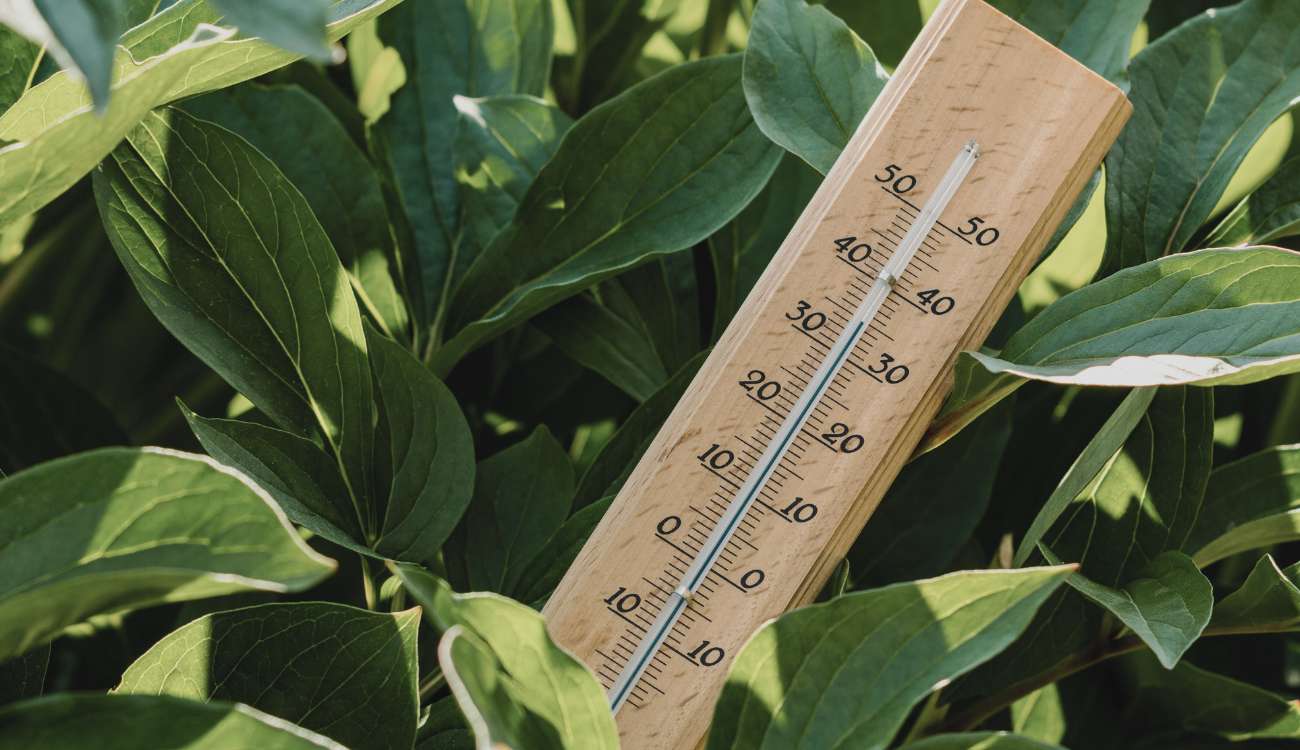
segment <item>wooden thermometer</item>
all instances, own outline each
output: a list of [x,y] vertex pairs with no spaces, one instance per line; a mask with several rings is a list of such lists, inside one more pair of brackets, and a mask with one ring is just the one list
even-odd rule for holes
[[920,439],[951,383],[951,369],[958,351],[979,346],[1117,135],[1131,110],[1122,91],[980,0],[947,0],[927,24],[545,607],[552,637],[591,667],[607,690],[625,748],[691,748],[703,738],[732,659],[762,622],[810,601],[826,582]]

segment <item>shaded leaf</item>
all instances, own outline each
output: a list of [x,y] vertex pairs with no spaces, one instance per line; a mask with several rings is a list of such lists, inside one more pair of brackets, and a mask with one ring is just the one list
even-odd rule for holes
[[1216,468],[1212,474],[1206,492],[1206,501],[1187,546],[1201,567],[1239,552],[1266,547],[1300,538],[1300,444],[1273,447]]
[[1209,246],[1226,246],[1268,243],[1300,233],[1300,157],[1285,160],[1267,181],[1240,201],[1220,222],[1205,241]]
[[965,572],[848,595],[783,615],[758,631],[736,658],[716,709],[707,747],[782,748],[886,748],[916,702],[940,685],[995,655],[1014,640],[1049,594],[1063,582],[1073,568],[1067,567]]
[[159,449],[109,448],[44,463],[0,481],[0,511],[8,521],[0,529],[0,661],[11,658],[54,638],[62,629],[95,615],[252,589],[279,592],[305,589],[332,572],[333,562],[310,551],[267,495],[237,474],[204,457]]
[[0,706],[41,695],[43,690],[50,653],[50,648],[47,643],[18,656],[0,662]]
[[1216,634],[1268,632],[1288,632],[1300,630],[1300,566],[1296,565],[1281,569],[1271,555],[1265,554],[1257,562],[1241,586],[1215,604],[1210,627]]
[[332,58],[325,29],[330,0],[211,0],[214,7],[223,14],[222,23],[237,27],[245,35],[263,38],[268,42],[295,53],[311,57],[321,62],[329,62]]
[[970,733],[947,734],[938,735],[903,745],[901,750],[1065,750],[1059,746],[1039,741],[1030,737],[1004,732],[974,732]]
[[722,56],[680,65],[634,87],[589,113],[570,130],[556,153],[534,180],[511,225],[479,256],[458,289],[453,307],[455,336],[435,355],[438,370],[448,371],[465,353],[536,313],[612,275],[663,254],[677,251],[698,243],[739,212],[765,184],[780,154],[753,125],[740,88],[740,57]]
[[452,99],[456,96],[479,97],[503,94],[543,94],[550,66],[553,25],[550,3],[531,0],[452,0],[448,2],[407,2],[379,20],[378,32],[381,43],[396,50],[404,66],[406,83],[390,95],[388,110],[373,126],[393,177],[396,191],[414,234],[426,318],[434,322],[435,336],[442,326],[452,289],[472,260],[458,251],[462,207],[453,168],[458,115]]
[[195,116],[235,132],[266,156],[303,195],[351,275],[352,284],[363,305],[391,338],[407,333],[409,317],[401,290],[401,277],[378,174],[338,120],[319,100],[295,85],[263,86],[248,83],[184,102],[182,109]]
[[826,175],[885,84],[887,77],[867,45],[842,21],[821,5],[809,5],[802,0],[761,0],[755,10],[744,62],[744,93],[759,128],[769,138]]
[[207,615],[193,620],[164,637],[127,667],[114,694],[168,695],[203,702],[218,701],[244,704],[330,737],[355,749],[410,747],[415,739],[418,709],[416,644],[420,614],[418,609],[395,613],[374,613],[338,604],[310,603],[269,604]]
[[1151,0],[1028,0],[991,0],[993,6],[1104,77],[1114,80],[1127,66],[1133,34],[1146,13]]
[[650,341],[634,325],[623,319],[589,295],[578,295],[542,312],[533,322],[562,351],[576,362],[598,373],[611,383],[641,403],[649,398],[669,379],[664,365]]
[[105,695],[65,693],[0,708],[0,749],[38,748],[46,750],[82,750],[88,737],[94,737],[96,747],[106,750],[132,750],[143,747],[166,748],[170,750],[228,750],[232,748],[256,748],[264,750],[345,750],[343,746],[325,737],[243,705],[220,703],[204,703],[165,696]]
[[10,2],[0,9],[0,20],[46,50],[64,70],[69,71],[86,84],[97,107],[102,110],[107,103],[113,75],[114,54],[118,39],[126,28],[126,7],[123,0],[30,0],[26,2]]
[[448,677],[448,681],[481,746],[502,742],[508,747],[563,747],[618,748],[617,731],[600,684],[584,665],[552,642],[541,615],[520,603],[489,593],[455,594],[442,581],[415,566],[401,565],[394,569],[413,598],[445,635],[439,646],[439,660]]
[[1104,275],[1182,250],[1208,217],[1249,149],[1272,122],[1289,109],[1300,94],[1300,5],[1284,0],[1247,0],[1228,8],[1218,8],[1193,18],[1144,48],[1130,63],[1132,116],[1105,160],[1106,180],[1107,247],[1100,273]]
[[566,520],[544,543],[528,564],[522,566],[523,570],[510,596],[538,608],[556,587],[613,501],[613,496],[601,499],[583,507]]
[[682,4],[682,0],[634,0],[616,3],[568,0],[568,9],[574,26],[576,49],[573,56],[557,73],[557,90],[569,111],[583,112],[610,98],[627,82],[647,43],[667,23]]
[[42,48],[19,34],[7,28],[0,28],[0,113],[4,112],[18,100],[31,84],[33,73],[43,54]]

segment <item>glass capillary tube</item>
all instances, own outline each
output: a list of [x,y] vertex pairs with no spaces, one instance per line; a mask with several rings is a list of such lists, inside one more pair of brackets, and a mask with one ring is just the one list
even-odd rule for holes
[[626,700],[729,540],[734,531],[806,422],[813,408],[832,381],[854,347],[859,336],[871,323],[893,287],[901,277],[980,155],[977,143],[972,139],[963,147],[889,259],[884,265],[866,296],[838,337],[748,476],[738,489],[694,560],[610,689],[608,694],[611,710],[616,713]]

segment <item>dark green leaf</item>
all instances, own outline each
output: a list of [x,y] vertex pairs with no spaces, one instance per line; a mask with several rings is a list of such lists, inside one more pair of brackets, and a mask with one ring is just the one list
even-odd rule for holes
[[903,745],[901,750],[1065,750],[1059,746],[1046,743],[1024,736],[1002,732],[974,732],[968,733],[938,735]]
[[397,50],[404,65],[406,83],[391,94],[389,109],[373,126],[385,152],[400,200],[414,232],[427,317],[434,322],[435,336],[440,331],[452,289],[472,260],[458,252],[462,210],[455,174],[454,146],[459,118],[453,100],[455,96],[479,97],[515,93],[541,96],[549,74],[553,28],[550,3],[531,0],[452,0],[444,2],[407,2],[380,19],[377,30],[382,43]]
[[50,651],[50,646],[46,644],[31,650],[21,655],[0,662],[0,706],[41,695],[43,691]]
[[132,663],[113,692],[119,694],[164,695],[204,702],[219,701],[244,704],[324,735],[357,750],[409,747],[414,743],[418,710],[416,649],[420,610],[393,613],[374,613],[342,605],[322,602],[271,604],[205,615],[170,633]]
[[284,428],[305,437],[319,434],[338,462],[358,515],[365,521],[360,503],[370,472],[372,433],[371,379],[361,319],[351,287],[328,238],[303,197],[271,161],[234,133],[174,109],[149,115],[95,174],[95,191],[102,219],[119,257],[146,303],[173,335]]
[[0,113],[4,112],[18,100],[31,84],[33,73],[43,54],[41,47],[8,28],[0,28]]
[[668,375],[658,354],[643,332],[588,295],[579,295],[550,308],[534,319],[533,323],[554,342],[557,347],[576,362],[595,371],[639,402],[643,402],[667,381]]
[[332,572],[333,563],[310,550],[262,490],[205,457],[157,449],[109,448],[48,462],[0,481],[0,514],[7,520],[0,528],[0,661],[12,658],[55,637],[62,629],[94,615],[245,590],[288,591],[307,588]]
[[450,685],[481,746],[486,747],[501,743],[512,748],[618,748],[617,731],[600,684],[584,665],[552,642],[541,615],[520,603],[489,593],[456,595],[442,581],[414,566],[400,565],[395,568],[408,592],[445,635],[439,646],[439,659]]
[[1272,556],[1267,554],[1261,557],[1240,587],[1215,604],[1210,627],[1216,634],[1229,633],[1286,632],[1300,630],[1300,566],[1294,565],[1281,569]]
[[295,53],[311,57],[322,62],[329,62],[332,58],[325,29],[330,0],[211,0],[214,7],[223,14],[223,24],[237,27],[245,35],[263,38],[268,42]]
[[1300,233],[1300,157],[1285,160],[1265,183],[1241,200],[1218,225],[1204,242],[1211,246],[1264,244]]
[[523,566],[523,571],[510,594],[513,598],[539,607],[556,587],[613,501],[612,495],[592,503],[575,512],[543,545],[528,564]]
[[1129,68],[1133,115],[1106,159],[1107,248],[1101,271],[1102,275],[1181,251],[1208,217],[1249,149],[1272,122],[1289,109],[1300,94],[1300,5],[1286,0],[1246,0],[1236,5],[1202,14],[1153,42],[1134,58]]
[[1112,80],[1118,77],[1128,63],[1133,34],[1146,13],[1151,0],[991,0],[993,6],[1039,35],[1096,72]]
[[1018,636],[1038,608],[1073,570],[1067,567],[965,572],[845,596],[786,614],[759,630],[736,658],[716,708],[708,748],[886,748],[914,705],[936,687],[997,654]]
[[84,80],[97,107],[102,110],[107,103],[113,76],[114,54],[119,37],[126,28],[125,7],[123,0],[33,0],[27,4],[32,10],[26,12],[18,9],[21,3],[10,3],[8,9],[0,13],[0,20],[9,24],[45,48],[65,70],[71,71]]
[[436,355],[436,366],[444,372],[479,344],[561,300],[612,275],[660,255],[682,250],[706,238],[740,211],[762,189],[781,153],[755,127],[741,92],[739,56],[722,56],[680,65],[638,85],[589,113],[575,124],[531,186],[511,225],[479,256],[458,289],[453,307],[455,337]]
[[827,0],[824,4],[831,12],[844,20],[855,33],[862,37],[883,65],[892,69],[898,65],[923,26],[921,3],[901,2],[894,0]]
[[869,48],[843,21],[821,6],[811,6],[802,0],[761,0],[755,11],[744,63],[744,93],[758,125],[766,136],[826,175],[884,85],[887,77]]
[[1300,538],[1300,445],[1273,447],[1219,467],[1212,473],[1206,492],[1206,501],[1189,541],[1188,549],[1202,567],[1236,553],[1290,541]]
[[399,270],[379,176],[340,123],[321,102],[297,85],[266,87],[248,83],[184,102],[184,111],[235,132],[268,157],[302,194],[339,254],[362,304],[391,338],[408,333],[409,317],[400,289],[402,274]]
[[325,737],[241,704],[205,703],[164,696],[61,694],[0,708],[0,747],[4,750],[83,750],[90,736],[99,750],[138,750],[145,747],[172,750],[229,750],[233,748],[265,750],[347,750],[341,745]]
[[570,111],[583,112],[613,96],[625,84],[650,38],[666,24],[681,4],[683,0],[632,0],[617,3],[568,0],[567,4],[574,27],[577,48],[573,57],[557,76],[557,88],[562,101]]

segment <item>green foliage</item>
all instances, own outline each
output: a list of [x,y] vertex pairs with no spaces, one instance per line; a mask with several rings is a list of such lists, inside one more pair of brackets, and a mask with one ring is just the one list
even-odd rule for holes
[[[543,607],[827,174],[935,5],[931,0],[177,0],[0,2],[0,717],[0,749],[77,747],[272,748],[617,747],[618,733],[597,677],[549,638]],[[1300,445],[1292,445],[1300,382],[1300,173],[1286,113],[1300,94],[1300,7],[1289,0],[1243,0],[1229,7],[1123,0],[991,0],[993,5],[1130,93],[1135,114],[989,341],[956,359],[952,391],[920,446],[814,605],[774,619],[717,669],[730,671],[710,729],[709,746],[1023,750],[1288,746],[1300,739],[1294,675],[1300,622]]]

